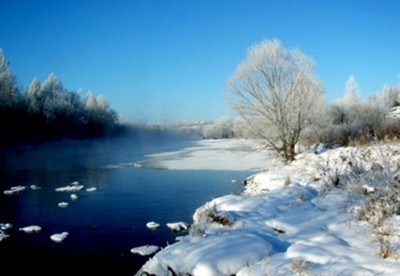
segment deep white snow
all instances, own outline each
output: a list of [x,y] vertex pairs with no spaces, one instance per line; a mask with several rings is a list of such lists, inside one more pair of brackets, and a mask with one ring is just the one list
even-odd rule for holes
[[[164,248],[147,261],[137,275],[143,272],[156,275],[200,275],[204,276],[225,275],[400,275],[400,263],[397,259],[396,247],[399,240],[400,217],[396,215],[387,221],[391,228],[390,239],[394,249],[388,259],[377,256],[381,246],[376,235],[372,233],[371,224],[360,220],[357,215],[362,206],[363,192],[357,193],[356,179],[357,173],[366,175],[379,165],[382,170],[386,170],[395,175],[400,161],[400,146],[394,143],[367,147],[328,148],[321,146],[308,149],[297,155],[295,161],[287,165],[269,151],[245,152],[250,148],[251,142],[240,140],[221,140],[219,141],[204,141],[197,147],[150,157],[152,164],[170,169],[246,169],[261,170],[248,177],[243,193],[239,195],[228,195],[217,198],[199,207],[193,215],[193,221],[188,234],[177,242]],[[359,183],[360,191],[373,194],[382,184],[371,175],[367,183]],[[341,189],[328,185],[336,175],[355,184]],[[376,164],[370,160],[377,160]]]

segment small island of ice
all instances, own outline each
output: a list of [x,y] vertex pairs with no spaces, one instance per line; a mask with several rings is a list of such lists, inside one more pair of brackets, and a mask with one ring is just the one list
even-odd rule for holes
[[61,233],[57,233],[50,236],[50,239],[55,242],[60,243],[70,234],[67,232],[63,232]]
[[172,230],[174,232],[179,232],[183,231],[188,230],[189,226],[188,223],[184,222],[174,222],[172,223],[167,223],[166,226]]
[[150,229],[156,229],[160,227],[160,224],[153,221],[146,223],[146,227]]
[[144,245],[146,246],[142,246],[136,247],[131,249],[130,252],[134,254],[138,254],[142,256],[146,256],[151,255],[155,253],[159,250],[159,246],[153,245]]
[[58,203],[58,206],[62,208],[64,208],[68,206],[70,204],[67,202],[62,202]]
[[80,190],[85,186],[81,185],[66,185],[68,186],[60,187],[56,188],[55,191],[60,192],[76,192]]
[[19,228],[19,230],[24,232],[27,233],[35,233],[39,232],[42,228],[40,226],[36,225],[30,225],[32,226],[27,226]]
[[11,187],[9,190],[5,190],[2,192],[6,195],[10,195],[17,194],[20,192],[25,190],[27,188],[24,186],[18,185],[20,186],[15,186]]

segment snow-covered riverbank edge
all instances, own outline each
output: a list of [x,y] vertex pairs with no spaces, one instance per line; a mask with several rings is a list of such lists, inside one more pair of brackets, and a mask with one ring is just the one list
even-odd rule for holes
[[223,139],[219,140],[199,140],[195,146],[186,148],[178,151],[148,155],[146,160],[138,163],[142,166],[156,168],[174,170],[213,170],[260,171],[265,170],[274,158],[275,154],[269,151],[261,149],[253,141],[242,139]]
[[[342,189],[327,189],[325,184],[337,175],[350,177],[354,166],[365,174],[372,165],[365,160],[377,160],[375,164],[387,162],[381,166],[391,166],[396,167],[399,162],[399,146],[395,144],[375,147],[326,149],[322,147],[308,150],[298,155],[293,163],[286,165],[267,151],[252,152],[247,150],[253,147],[251,141],[219,140],[215,141],[202,141],[200,146],[173,153],[167,153],[150,157],[152,163],[167,169],[215,169],[231,167],[253,169],[255,173],[245,187],[243,194],[222,196],[206,203],[195,211],[189,234],[178,242],[164,248],[150,259],[137,274],[172,275],[274,275],[288,274],[333,275],[343,274],[348,275],[399,275],[400,265],[395,255],[385,259],[376,256],[383,246],[372,233],[370,224],[357,218],[359,211],[362,207],[359,194]],[[390,219],[394,228],[391,238],[393,242],[398,243],[398,215]],[[380,183],[368,183],[371,187]]]

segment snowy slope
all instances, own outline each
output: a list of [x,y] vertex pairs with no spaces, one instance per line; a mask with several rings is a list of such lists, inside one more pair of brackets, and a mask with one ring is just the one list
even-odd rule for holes
[[[340,148],[330,149],[322,147],[310,149],[298,155],[294,162],[287,165],[278,160],[270,161],[266,170],[249,177],[245,190],[242,195],[227,195],[213,200],[198,208],[193,216],[193,222],[188,236],[177,242],[164,248],[151,258],[138,273],[146,272],[157,275],[255,275],[400,275],[400,263],[397,259],[398,229],[400,218],[395,214],[389,218],[377,216],[382,214],[376,211],[369,220],[360,220],[360,210],[366,211],[365,198],[373,198],[390,183],[397,183],[397,170],[400,164],[399,160],[400,146],[393,143],[359,148]],[[383,258],[378,256],[384,245],[389,245],[391,254]],[[382,229],[386,231],[383,237],[379,234]],[[371,189],[365,190],[366,185]]]

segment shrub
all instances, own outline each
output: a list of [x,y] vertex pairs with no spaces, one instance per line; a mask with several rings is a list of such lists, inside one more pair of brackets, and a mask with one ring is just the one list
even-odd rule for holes
[[364,148],[348,148],[346,152],[331,160],[322,169],[324,188],[321,193],[322,196],[333,189],[341,189],[345,191],[354,198],[355,206],[351,207],[356,213],[358,219],[367,222],[370,226],[373,237],[378,241],[380,248],[378,254],[380,257],[385,258],[392,256],[396,251],[393,242],[396,233],[392,231],[393,225],[391,218],[400,214],[400,184],[397,172],[399,165],[397,161],[392,161],[391,155],[396,153],[388,146],[381,144],[376,144],[372,147]]

